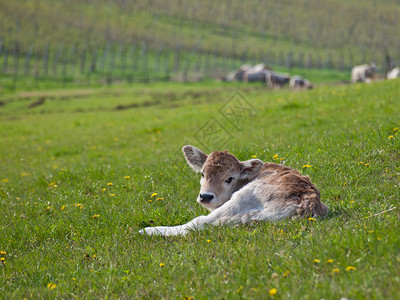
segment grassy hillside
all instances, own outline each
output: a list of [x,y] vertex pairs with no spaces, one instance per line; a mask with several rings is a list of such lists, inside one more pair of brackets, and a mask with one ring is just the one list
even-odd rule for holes
[[[2,97],[0,111],[0,274],[0,294],[5,298],[132,298],[244,298],[309,299],[367,298],[394,299],[398,293],[400,266],[399,212],[400,136],[400,81],[388,81],[367,85],[323,86],[307,92],[267,91],[263,87],[219,84],[156,84],[61,90],[22,91]],[[231,227],[210,227],[184,237],[166,238],[140,236],[137,231],[146,226],[181,224],[207,212],[195,202],[199,187],[199,177],[186,166],[179,149],[187,143],[206,149],[228,149],[242,160],[256,156],[262,160],[279,162],[297,168],[311,177],[331,211],[327,218],[316,220],[290,220],[272,223],[263,222]],[[237,99],[238,91],[251,106],[252,115],[242,114],[239,128],[221,115],[221,108]],[[225,128],[209,136],[202,133],[205,125],[217,121]]]
[[145,42],[155,49],[162,45],[168,48],[224,54],[237,57],[249,56],[256,57],[266,53],[272,56],[290,52],[314,55],[319,54],[325,55],[329,54],[357,62],[374,58],[380,61],[387,50],[394,57],[398,58],[399,40],[397,33],[400,29],[398,20],[400,11],[397,1],[379,1],[374,0],[360,1],[332,1],[302,0],[294,2],[288,1],[204,1],[200,3],[196,1],[105,1],[47,0],[19,1],[0,0],[0,36],[4,37],[6,43],[12,45],[16,40],[26,51],[31,43],[42,50],[47,43],[54,45],[62,44],[67,45],[79,44],[92,46],[103,45],[107,42],[128,44]]

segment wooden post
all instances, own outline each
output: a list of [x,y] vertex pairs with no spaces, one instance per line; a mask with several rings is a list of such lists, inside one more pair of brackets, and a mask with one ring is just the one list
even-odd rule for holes
[[0,39],[0,58],[3,52],[4,44],[4,39],[2,36]]
[[43,56],[43,71],[44,75],[47,75],[48,73],[48,67],[49,63],[48,65],[49,55],[49,44],[47,43],[44,49]]
[[66,48],[65,51],[63,53],[63,57],[62,61],[63,63],[62,72],[63,84],[65,85],[67,82],[67,69],[68,55],[68,51]]
[[55,55],[53,63],[53,73],[56,77],[57,73],[57,69],[59,61],[63,48],[63,44],[60,44]]
[[14,68],[13,85],[13,90],[15,90],[17,86],[18,77],[19,67],[19,53],[20,51],[18,42],[16,42],[14,46]]
[[7,48],[4,48],[3,53],[4,53],[3,56],[4,56],[3,63],[3,73],[7,73],[8,63],[8,52]]
[[80,73],[83,74],[85,73],[86,59],[87,55],[86,51],[87,53],[87,45],[85,45],[81,51],[82,51],[80,57]]
[[30,60],[33,52],[34,46],[33,42],[30,46],[25,59],[24,74],[27,75],[29,74],[30,64]]
[[77,47],[75,43],[74,45],[72,45],[69,54],[70,52],[70,57],[69,61],[70,65],[70,74],[76,74],[76,70],[77,54]]
[[302,68],[304,68],[304,56],[303,52],[300,52],[299,55],[298,60],[297,67]]

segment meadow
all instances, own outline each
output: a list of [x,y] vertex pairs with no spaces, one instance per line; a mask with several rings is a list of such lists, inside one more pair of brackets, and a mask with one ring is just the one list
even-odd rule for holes
[[[312,91],[266,90],[265,86],[208,82],[183,84],[163,82],[144,84],[119,84],[111,86],[27,89],[21,86],[0,96],[0,299],[43,298],[133,298],[202,299],[213,298],[236,299],[244,298],[279,299],[397,299],[400,280],[400,226],[399,222],[400,136],[400,80],[367,84],[345,85],[319,85]],[[291,166],[310,176],[321,192],[322,201],[331,208],[327,218],[262,222],[235,226],[211,227],[180,237],[141,236],[138,231],[147,226],[181,224],[208,212],[196,203],[200,177],[187,166],[180,151],[184,144],[191,144],[207,151],[227,149],[243,161],[254,157]],[[233,119],[226,109],[236,112]]]

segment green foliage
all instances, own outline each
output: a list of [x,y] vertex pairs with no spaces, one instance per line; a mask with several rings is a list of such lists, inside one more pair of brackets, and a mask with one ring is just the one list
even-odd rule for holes
[[275,0],[271,1],[188,1],[110,1],[100,0],[92,1],[63,0],[51,1],[45,0],[19,1],[0,0],[0,34],[11,49],[16,40],[25,50],[33,43],[37,49],[43,49],[47,43],[53,46],[61,44],[68,46],[77,44],[95,47],[109,42],[128,45],[146,42],[153,50],[162,45],[169,49],[191,51],[196,50],[203,53],[216,53],[238,58],[244,56],[256,58],[263,54],[276,58],[282,53],[321,55],[324,61],[330,53],[337,60],[343,57],[353,63],[365,62],[372,59],[381,61],[386,53],[398,58],[399,39],[397,34],[400,29],[398,19],[400,9],[396,1],[385,1],[378,4],[375,0],[359,1],[332,0],[321,2],[317,0],[299,0],[295,2]]
[[[395,80],[370,84],[323,86],[305,92],[270,91],[261,86],[217,83],[202,83],[181,85],[169,83],[122,85],[106,88],[19,91],[2,97],[0,111],[0,256],[0,291],[3,298],[186,298],[268,298],[276,288],[276,299],[396,298],[400,281],[399,230],[400,118],[400,82]],[[207,212],[196,204],[195,199],[199,189],[198,176],[187,167],[179,150],[186,142],[201,147],[200,141],[214,151],[218,140],[195,139],[196,134],[211,117],[220,122],[226,130],[222,137],[231,136],[223,146],[243,160],[256,156],[262,160],[280,162],[298,169],[310,176],[321,192],[322,200],[332,209],[327,218],[316,220],[289,220],[272,223],[264,222],[228,227],[210,227],[183,237],[168,238],[141,236],[137,231],[145,226],[181,224]],[[220,108],[238,91],[255,108],[255,116],[243,118],[238,130],[221,115]],[[43,103],[31,107],[39,98],[46,98]]]

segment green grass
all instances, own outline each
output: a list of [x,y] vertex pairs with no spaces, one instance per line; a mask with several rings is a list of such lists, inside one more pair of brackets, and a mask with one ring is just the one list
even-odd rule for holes
[[[139,84],[97,88],[27,91],[20,90],[2,96],[0,111],[0,249],[4,262],[0,264],[0,298],[195,298],[268,298],[273,287],[277,290],[276,299],[336,299],[343,297],[354,299],[397,299],[400,277],[399,200],[400,156],[400,80],[370,84],[323,86],[306,92],[270,91],[258,85],[203,83],[179,85],[175,83]],[[221,149],[228,149],[242,160],[255,156],[266,161],[279,161],[309,175],[320,190],[322,199],[332,210],[327,218],[316,220],[289,220],[273,223],[263,222],[231,227],[210,227],[183,237],[166,238],[141,236],[137,231],[146,226],[179,225],[207,212],[195,202],[200,178],[189,169],[180,153],[180,148],[188,143],[201,147],[200,141],[211,149],[216,149],[219,139],[227,139]],[[253,117],[243,116],[239,131],[224,118],[219,110],[238,90],[256,111]],[[211,117],[220,122],[228,131],[209,141],[195,139],[196,134]],[[36,107],[28,107],[43,96],[46,102]]]

